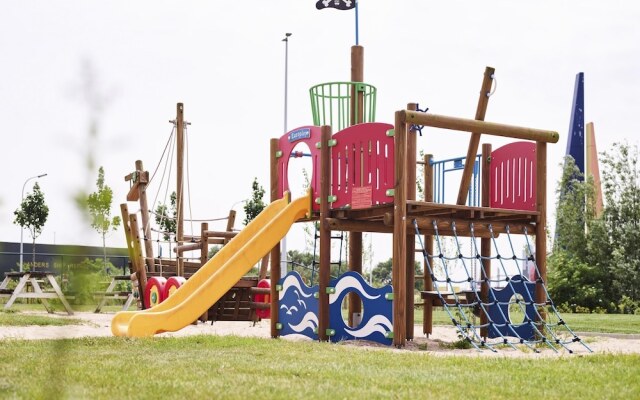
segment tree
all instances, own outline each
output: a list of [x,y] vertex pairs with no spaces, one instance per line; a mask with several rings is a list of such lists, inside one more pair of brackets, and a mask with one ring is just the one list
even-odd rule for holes
[[86,200],[87,209],[91,218],[91,227],[95,229],[102,237],[103,253],[103,261],[105,268],[107,263],[106,244],[106,236],[109,231],[116,230],[121,222],[120,216],[111,217],[111,207],[113,199],[113,192],[111,188],[105,184],[104,177],[104,170],[102,166],[98,169],[98,177],[96,183],[97,191],[89,194]]
[[36,239],[41,233],[42,229],[46,222],[49,213],[49,209],[45,202],[44,195],[40,188],[38,183],[36,182],[33,187],[33,193],[28,193],[21,203],[20,207],[14,211],[15,218],[14,223],[20,226],[24,229],[26,227],[30,232],[33,241],[32,244],[32,261],[35,266],[35,243]]
[[[177,228],[177,194],[175,191],[170,194],[170,208],[166,204],[160,203],[157,207],[155,213],[155,220],[159,227],[163,232],[163,237],[165,241],[170,241],[171,234],[175,235]],[[170,210],[172,214],[168,214]]]
[[[373,284],[380,286],[392,283],[392,257],[387,260],[379,263],[373,268],[372,272],[372,276]],[[414,271],[415,275],[422,275],[423,269],[420,262],[416,260],[415,265],[415,269]],[[422,290],[423,280],[415,280],[414,288],[417,290]]]
[[548,261],[548,284],[551,297],[556,304],[569,306],[574,310],[578,307],[594,310],[599,308],[613,311],[612,303],[614,299],[611,289],[611,276],[609,272],[609,257],[605,256],[609,242],[604,224],[595,215],[595,193],[592,178],[584,179],[573,158],[569,156],[564,161],[563,173],[556,190],[557,197],[556,214],[557,222],[553,252]]
[[265,192],[264,188],[260,185],[256,176],[252,184],[252,195],[250,199],[245,203],[244,208],[245,214],[245,218],[243,222],[246,225],[254,219],[264,209],[266,205],[263,200]]
[[615,143],[611,151],[605,152],[602,158],[605,205],[603,218],[609,235],[609,253],[610,270],[613,277],[613,286],[617,300],[625,296],[635,303],[640,302],[640,237],[640,184],[639,155],[637,146],[632,147],[625,143]]

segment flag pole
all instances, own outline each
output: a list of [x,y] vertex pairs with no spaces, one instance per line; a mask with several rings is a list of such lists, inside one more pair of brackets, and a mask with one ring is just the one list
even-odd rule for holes
[[355,44],[358,45],[359,45],[359,27],[358,8],[358,2],[357,0],[353,0],[355,1]]

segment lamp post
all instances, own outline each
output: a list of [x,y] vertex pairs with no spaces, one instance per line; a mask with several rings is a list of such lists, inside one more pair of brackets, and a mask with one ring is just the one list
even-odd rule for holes
[[[20,242],[20,252],[19,271],[23,273],[23,233],[24,229],[22,225],[21,227]],[[25,181],[23,185],[21,199],[21,208],[24,201],[24,192],[26,185],[30,180],[37,179],[47,176],[47,172],[39,175],[30,177],[26,180]]]
[[288,132],[287,131],[287,112],[288,104],[287,106],[288,98],[288,46],[289,38],[293,33],[285,33],[285,38],[281,40],[285,43],[285,74],[284,97],[284,133]]
[[[285,33],[285,38],[281,40],[285,42],[285,74],[284,97],[284,134],[288,133],[287,132],[287,120],[288,98],[288,46],[289,38],[293,33]],[[286,275],[287,271],[288,258],[287,253],[287,247],[286,234],[281,243],[281,276]]]

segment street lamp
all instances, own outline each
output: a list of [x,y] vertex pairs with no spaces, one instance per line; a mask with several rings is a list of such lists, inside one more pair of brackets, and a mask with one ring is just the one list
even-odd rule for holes
[[[19,271],[23,273],[23,233],[24,229],[22,225],[21,227],[20,244],[20,252]],[[46,173],[30,177],[24,182],[22,190],[21,201],[21,208],[24,201],[24,192],[26,185],[30,180],[37,179],[44,177],[48,175],[49,174]]]
[[287,117],[288,85],[288,46],[289,38],[293,33],[285,33],[285,38],[281,40],[285,43],[285,74],[284,97],[284,133],[288,132],[287,131]]
[[[284,133],[287,134],[287,116],[288,84],[288,46],[289,38],[293,33],[285,33],[285,38],[281,40],[285,42],[285,74],[284,97]],[[286,234],[281,243],[281,252],[282,256],[281,271],[281,276],[285,276],[288,262],[287,251]]]

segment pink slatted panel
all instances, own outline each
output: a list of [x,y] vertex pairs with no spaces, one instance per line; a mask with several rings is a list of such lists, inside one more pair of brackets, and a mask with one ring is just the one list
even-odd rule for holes
[[508,144],[499,148],[492,152],[490,168],[491,174],[490,207],[496,208],[531,211],[536,211],[536,146],[534,142],[521,141]]
[[[337,198],[331,207],[336,208],[350,207],[355,208],[364,208],[372,205],[389,203],[393,202],[393,197],[387,196],[386,191],[394,187],[394,138],[387,135],[387,131],[394,128],[391,124],[377,123],[364,123],[347,128],[337,133],[332,137],[338,142],[332,149],[332,177],[331,186],[332,194]],[[354,187],[356,195],[354,199]]]
[[[281,198],[285,191],[289,190],[288,173],[288,168],[291,154],[296,145],[302,142],[306,143],[310,150],[313,168],[312,167],[310,184],[315,197],[320,193],[320,182],[317,176],[317,171],[319,171],[320,159],[320,149],[316,149],[316,143],[321,142],[321,132],[320,127],[312,126],[304,126],[295,129],[282,136],[279,140],[279,149],[283,154],[278,159],[277,165],[279,178],[278,181],[278,193]],[[319,210],[319,205],[314,203],[314,210]]]

